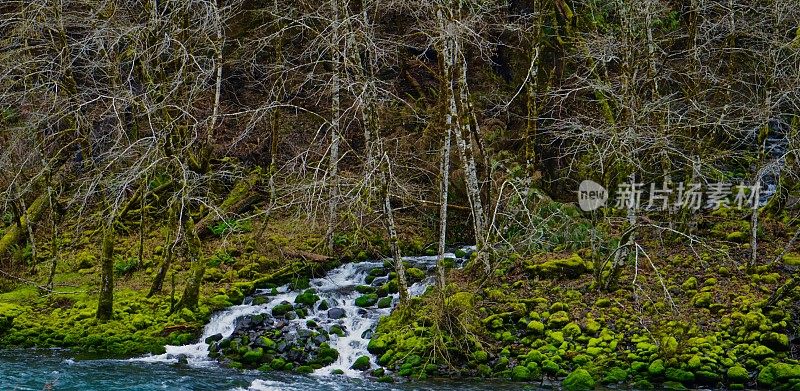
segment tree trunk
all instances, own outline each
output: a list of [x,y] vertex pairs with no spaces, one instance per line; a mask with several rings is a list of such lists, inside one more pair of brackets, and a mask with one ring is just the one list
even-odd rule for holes
[[330,179],[330,197],[328,205],[328,226],[326,234],[328,251],[332,254],[334,247],[334,233],[337,222],[338,182],[338,169],[340,134],[340,118],[341,114],[340,99],[340,75],[342,63],[339,47],[340,33],[340,17],[339,0],[331,0],[332,9],[334,14],[332,39],[333,41],[332,49],[333,63],[332,88],[331,117],[331,142],[329,156],[328,174]]
[[191,278],[185,289],[180,301],[177,305],[176,309],[186,308],[194,310],[197,306],[199,298],[199,294],[203,279],[206,267],[206,262],[201,257],[201,243],[194,226],[194,223],[191,217],[187,216],[187,221],[184,228],[186,237],[187,250],[193,267]]
[[[397,275],[400,300],[400,304],[406,304],[408,299],[408,288],[405,271],[398,242],[399,241],[393,215],[393,209],[390,200],[390,189],[391,181],[390,168],[385,166],[383,174],[384,211],[387,219],[387,225],[391,246],[395,269]],[[388,156],[384,155],[384,162],[388,167]]]
[[163,260],[159,268],[159,270],[152,284],[149,292],[147,295],[148,298],[160,293],[163,288],[163,282],[171,266],[175,246],[176,242],[174,238],[173,229],[178,229],[178,225],[175,208],[174,206],[170,208],[168,223],[169,230],[167,234],[166,242],[164,247]]
[[114,252],[114,221],[112,218],[104,228],[102,241],[100,262],[101,266],[101,282],[100,291],[96,316],[98,320],[105,321],[109,320],[113,314],[114,266],[114,262],[113,258]]
[[44,209],[44,203],[47,198],[47,194],[41,194],[23,213],[19,220],[19,224],[13,225],[8,227],[0,242],[0,254],[5,253],[11,246],[20,242],[24,238],[23,233],[27,233],[29,224],[36,223],[39,219]]

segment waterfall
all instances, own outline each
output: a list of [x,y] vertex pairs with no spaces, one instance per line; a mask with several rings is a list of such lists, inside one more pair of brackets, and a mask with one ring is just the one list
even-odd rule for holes
[[[383,261],[366,261],[345,264],[330,271],[323,277],[310,280],[309,285],[320,299],[308,311],[307,316],[294,318],[272,317],[271,312],[275,306],[293,302],[305,290],[291,290],[289,285],[281,286],[274,291],[270,289],[258,290],[242,304],[228,308],[214,315],[205,327],[202,335],[196,343],[179,346],[165,346],[165,354],[148,356],[132,359],[138,361],[176,363],[184,359],[191,366],[204,366],[215,365],[215,360],[209,357],[208,338],[223,339],[231,337],[239,328],[248,326],[252,316],[266,315],[270,326],[275,320],[295,335],[307,332],[306,322],[311,321],[327,330],[336,325],[345,332],[343,336],[330,334],[327,343],[339,352],[338,359],[329,365],[316,370],[316,375],[328,375],[334,370],[341,370],[346,376],[359,377],[362,372],[350,368],[359,356],[370,356],[370,367],[376,367],[374,360],[367,350],[367,346],[381,316],[388,316],[400,298],[398,293],[390,294],[392,304],[387,308],[379,308],[374,305],[363,308],[355,305],[355,300],[362,295],[355,287],[364,285],[378,286],[388,280],[388,276],[371,276],[374,280],[367,283],[370,271],[384,266]],[[409,296],[419,296],[435,281],[434,272],[437,256],[421,256],[416,257],[403,257],[404,261],[426,273],[425,278],[409,286]],[[459,267],[468,257],[457,258],[454,253],[446,253],[445,258],[457,259]],[[258,304],[253,304],[253,297],[264,297]],[[474,251],[474,246],[461,249],[467,253]],[[327,303],[326,307],[320,306],[323,301]]]

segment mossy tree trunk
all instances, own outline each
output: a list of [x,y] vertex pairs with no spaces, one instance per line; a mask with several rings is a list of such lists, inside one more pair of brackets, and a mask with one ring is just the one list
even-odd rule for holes
[[383,198],[384,211],[387,222],[387,228],[390,240],[391,247],[395,270],[397,275],[399,295],[401,304],[406,304],[408,299],[408,287],[405,270],[399,247],[399,239],[397,233],[391,201],[391,174],[388,156],[384,155],[382,166]]
[[103,229],[103,234],[101,246],[101,255],[100,259],[101,273],[101,278],[100,291],[96,316],[97,320],[105,321],[110,320],[113,314],[114,268],[114,263],[113,259],[114,251],[114,221],[112,218],[111,221],[107,222]]
[[175,309],[187,308],[192,310],[196,308],[199,300],[199,294],[206,268],[206,263],[204,259],[201,259],[201,243],[198,235],[195,229],[194,223],[191,217],[187,216],[184,228],[186,237],[187,252],[192,264],[192,271],[190,279],[179,302]]
[[174,231],[178,230],[177,216],[174,204],[170,209],[167,227],[168,230],[163,252],[163,260],[155,277],[147,296],[149,298],[162,291],[164,280],[171,266],[176,243]]

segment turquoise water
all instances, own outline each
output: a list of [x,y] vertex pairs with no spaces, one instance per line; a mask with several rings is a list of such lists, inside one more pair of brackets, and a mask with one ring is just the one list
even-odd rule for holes
[[213,365],[201,368],[180,366],[172,364],[100,359],[86,360],[76,359],[67,352],[55,350],[0,350],[0,390],[108,391],[113,390],[139,391],[150,390],[245,391],[280,390],[294,391],[317,390],[428,390],[432,389],[449,391],[464,390],[469,391],[490,390],[494,391],[528,389],[543,389],[532,385],[524,385],[490,381],[454,381],[450,380],[386,384],[340,376],[316,376],[285,373],[264,373],[253,371],[237,371]]

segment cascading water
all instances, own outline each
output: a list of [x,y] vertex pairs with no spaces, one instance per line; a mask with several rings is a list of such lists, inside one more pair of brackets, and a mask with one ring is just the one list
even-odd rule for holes
[[[308,344],[313,343],[325,343],[338,352],[338,358],[328,365],[315,370],[314,374],[327,375],[334,371],[353,377],[360,376],[361,371],[352,369],[353,363],[361,356],[371,356],[367,350],[369,340],[381,316],[388,315],[398,300],[399,293],[388,294],[392,304],[381,309],[375,303],[359,306],[354,303],[364,293],[356,288],[365,286],[378,287],[389,281],[389,276],[371,272],[385,266],[381,260],[345,264],[332,270],[325,277],[309,280],[309,286],[320,299],[304,311],[306,316],[295,316],[295,312],[276,315],[274,309],[292,307],[304,290],[293,290],[287,285],[272,289],[259,290],[251,297],[246,298],[244,304],[231,307],[214,315],[204,329],[203,335],[197,343],[180,346],[166,346],[166,353],[133,359],[148,362],[177,362],[185,360],[190,366],[208,366],[216,361],[209,356],[211,344],[237,336],[249,336],[251,340],[258,338],[257,333],[281,330],[287,342],[281,342],[275,349],[287,351],[287,343]],[[421,295],[433,282],[437,256],[422,256],[418,257],[403,257],[404,261],[425,272],[425,277],[409,286],[409,296]],[[339,330],[326,335],[319,335],[308,330],[311,323],[318,330]],[[459,267],[468,257],[457,258],[454,253],[447,253],[444,257],[456,259]],[[465,254],[473,251],[474,247],[462,248]]]

